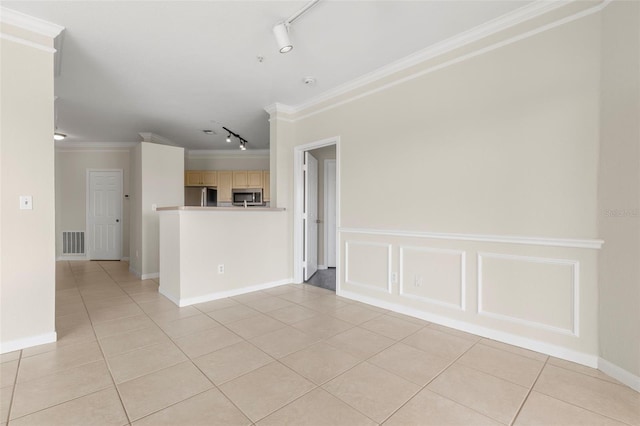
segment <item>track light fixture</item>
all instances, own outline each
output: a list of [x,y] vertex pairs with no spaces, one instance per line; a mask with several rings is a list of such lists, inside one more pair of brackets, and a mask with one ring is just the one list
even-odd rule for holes
[[287,53],[293,49],[293,45],[289,37],[289,29],[292,23],[320,1],[321,0],[313,0],[287,19],[277,24],[273,27],[273,31],[280,53]]
[[238,134],[234,132],[223,126],[222,128],[229,133],[226,139],[226,142],[231,142],[231,137],[232,135],[238,139],[240,144],[239,148],[242,150],[247,150],[246,146],[248,142]]
[[293,46],[290,40],[288,32],[289,32],[289,23],[283,22],[274,26],[273,30],[280,53],[286,53],[292,50]]

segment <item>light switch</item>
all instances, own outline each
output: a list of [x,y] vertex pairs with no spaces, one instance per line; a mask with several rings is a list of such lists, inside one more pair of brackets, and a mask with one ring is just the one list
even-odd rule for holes
[[19,197],[20,203],[20,209],[25,210],[31,210],[33,209],[33,205],[32,196],[21,196]]

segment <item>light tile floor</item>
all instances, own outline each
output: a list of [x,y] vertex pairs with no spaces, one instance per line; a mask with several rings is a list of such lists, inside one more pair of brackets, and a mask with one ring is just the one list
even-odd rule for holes
[[314,425],[562,425],[640,425],[640,394],[596,370],[338,297],[330,291],[307,285],[288,285],[180,309],[157,292],[157,281],[137,279],[123,262],[60,262],[57,266],[56,321],[59,341],[1,356],[0,394],[1,424],[20,425]]

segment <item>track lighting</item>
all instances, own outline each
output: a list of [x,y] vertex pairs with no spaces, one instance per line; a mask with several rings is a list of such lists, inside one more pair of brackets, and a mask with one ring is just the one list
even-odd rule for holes
[[232,135],[238,139],[240,143],[240,144],[239,148],[242,150],[246,150],[246,144],[249,143],[238,134],[223,126],[222,128],[229,133],[226,139],[226,142],[231,142],[231,137]]
[[279,50],[280,53],[286,53],[292,50],[293,46],[291,42],[288,34],[289,28],[289,24],[284,22],[278,24],[273,27],[273,33],[274,33]]
[[55,132],[54,135],[54,140],[59,141],[60,141],[66,138],[67,135],[62,133]]
[[293,45],[289,37],[289,29],[292,23],[312,7],[317,4],[320,0],[313,0],[304,7],[287,19],[277,24],[273,27],[273,31],[280,53],[285,53],[289,52],[293,49]]

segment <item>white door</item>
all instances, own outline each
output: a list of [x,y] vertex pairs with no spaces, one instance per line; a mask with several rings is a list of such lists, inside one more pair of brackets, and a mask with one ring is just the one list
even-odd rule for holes
[[120,260],[122,248],[122,170],[105,171],[88,170],[87,218],[87,226],[88,258],[94,260]]
[[303,217],[304,225],[305,242],[304,257],[304,281],[308,280],[317,270],[317,263],[318,225],[317,220],[318,216],[317,212],[318,184],[318,164],[317,159],[307,152],[305,152],[305,170],[304,175],[305,189],[304,213]]
[[336,240],[337,236],[336,221],[336,160],[326,160],[325,163],[325,234],[325,261],[327,267],[336,267]]

